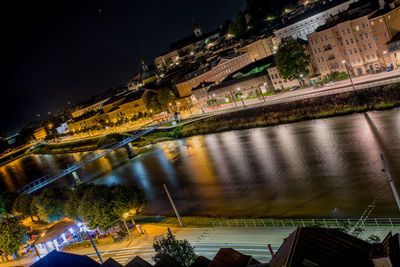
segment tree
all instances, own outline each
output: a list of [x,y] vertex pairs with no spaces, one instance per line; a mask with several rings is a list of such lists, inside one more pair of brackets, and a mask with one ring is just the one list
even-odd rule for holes
[[0,221],[0,249],[9,254],[14,254],[18,257],[20,256],[18,252],[20,246],[24,244],[27,240],[26,233],[28,229],[19,222],[17,218],[13,217],[7,217],[3,217]]
[[33,201],[33,196],[28,194],[19,194],[15,201],[13,206],[15,211],[20,213],[24,215],[25,216],[30,216],[32,221],[34,221],[33,216],[37,214],[34,213],[34,210],[31,209],[32,199]]
[[72,190],[69,198],[64,207],[65,215],[71,219],[74,220],[79,221],[83,219],[81,217],[80,219],[79,211],[79,207],[84,196],[87,190],[88,190],[94,185],[90,184],[81,184],[76,187],[76,188]]
[[158,93],[158,102],[163,106],[167,108],[168,108],[169,103],[173,103],[176,98],[176,97],[170,89],[165,87],[166,88],[161,88]]
[[126,212],[134,211],[139,214],[146,206],[146,202],[144,192],[139,187],[135,186],[113,185],[114,186],[102,185],[93,185],[85,190],[84,194],[78,206],[78,217],[88,223],[89,227],[93,229],[98,227],[102,230],[106,230],[115,225],[116,221],[122,218]]
[[292,80],[297,79],[308,76],[309,72],[308,67],[310,63],[310,55],[307,54],[305,47],[300,44],[295,40],[290,37],[285,37],[287,38],[283,38],[277,52],[275,58],[275,62],[278,70],[284,79]]
[[13,209],[14,202],[18,195],[17,193],[7,191],[5,192],[0,193],[0,217],[6,214],[11,214]]
[[154,112],[158,112],[160,109],[160,103],[158,102],[158,98],[157,94],[151,92],[145,95],[144,103],[146,107],[148,110],[152,110]]
[[41,192],[42,193],[35,198],[35,205],[37,209],[37,214],[46,221],[51,222],[62,219],[65,216],[64,207],[65,202],[69,199],[69,195],[70,191],[66,189],[52,188],[46,188]]
[[168,233],[166,237],[162,236],[160,240],[154,240],[153,247],[156,253],[153,257],[153,261],[158,262],[164,255],[168,255],[185,267],[189,266],[196,260],[198,256],[194,253],[194,249],[187,240],[177,240],[173,234]]
[[246,33],[247,29],[246,19],[244,15],[241,11],[238,11],[234,23],[231,24],[229,28],[229,33],[233,35],[235,38],[240,37],[244,34]]

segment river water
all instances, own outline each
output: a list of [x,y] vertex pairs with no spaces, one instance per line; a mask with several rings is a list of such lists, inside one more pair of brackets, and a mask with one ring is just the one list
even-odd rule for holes
[[[139,184],[145,191],[149,201],[149,211],[154,214],[174,214],[162,186],[166,184],[180,212],[186,215],[240,216],[343,217],[359,217],[380,191],[381,195],[371,216],[382,216],[399,217],[400,213],[397,209],[390,186],[386,182],[379,153],[385,154],[391,173],[400,191],[400,108],[390,111],[372,112],[368,113],[379,132],[378,141],[374,136],[364,116],[360,114],[301,122],[291,124],[199,136],[147,146],[139,151],[140,155],[136,159],[128,160],[126,151],[122,148],[78,170],[78,174],[84,182],[104,183]],[[32,155],[15,161],[0,168],[0,185],[9,190],[15,190],[29,181],[67,166],[82,157],[83,153],[56,155]],[[67,186],[72,184],[72,177],[67,176],[55,182],[55,186]]]

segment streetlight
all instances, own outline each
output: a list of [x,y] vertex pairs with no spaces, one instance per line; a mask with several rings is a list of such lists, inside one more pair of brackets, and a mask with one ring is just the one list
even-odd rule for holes
[[218,108],[216,101],[214,97],[217,95],[213,94],[212,93],[212,97],[213,101],[215,107],[216,105],[217,110]]
[[349,70],[347,66],[347,64],[345,60],[344,61],[343,59],[342,64],[344,64],[348,74],[350,80],[353,88],[354,91],[355,89],[354,84],[350,74]]
[[244,100],[243,99],[243,95],[241,91],[240,92],[240,88],[237,88],[237,90],[238,90],[240,94],[240,98],[242,102],[243,107],[245,107]]
[[235,100],[234,99],[234,95],[231,89],[229,87],[230,94],[231,92],[232,100],[234,102],[236,109],[237,107],[237,105]]
[[[259,88],[264,102],[266,102],[265,98],[263,94],[263,92],[261,88],[261,85],[259,85]],[[265,86],[265,83],[264,84]]]
[[303,77],[304,75],[302,73],[298,76],[300,76],[301,84],[301,85],[305,85],[303,83]]
[[127,213],[125,213],[122,219],[123,222],[132,241],[133,241],[133,238],[131,233],[126,223],[126,219],[129,215],[128,211]]

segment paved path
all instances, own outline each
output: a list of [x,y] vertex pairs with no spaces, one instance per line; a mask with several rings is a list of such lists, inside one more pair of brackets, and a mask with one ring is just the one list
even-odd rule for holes
[[[283,240],[296,228],[292,227],[233,227],[231,228],[175,228],[171,229],[178,239],[187,239],[195,248],[196,254],[212,259],[220,248],[229,247],[233,248],[245,254],[250,255],[262,262],[268,262],[271,256],[267,248],[267,244],[271,244],[275,252],[283,242]],[[98,249],[104,261],[111,257],[122,264],[127,263],[136,256],[140,256],[151,263],[154,252],[152,245],[154,239],[161,235],[167,234],[167,227],[144,225],[143,228],[149,235],[140,235],[136,233],[133,241],[127,239],[120,243],[114,243],[107,245],[99,246]],[[365,239],[372,234],[379,236],[382,240],[390,230],[394,233],[400,232],[400,227],[366,227],[365,231],[361,237]],[[29,257],[20,261],[0,264],[0,266],[28,266],[37,260],[37,258]],[[98,258],[92,247],[88,248],[71,250],[67,252],[76,254],[87,255],[98,261]]]

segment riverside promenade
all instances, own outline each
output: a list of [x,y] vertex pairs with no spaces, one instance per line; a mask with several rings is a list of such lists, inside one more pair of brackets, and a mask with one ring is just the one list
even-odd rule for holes
[[[201,255],[211,259],[215,256],[219,248],[230,247],[235,249],[245,254],[250,255],[262,262],[267,262],[272,258],[267,246],[269,243],[276,252],[285,238],[297,228],[295,227],[233,227],[229,228],[171,228],[171,230],[178,239],[187,239],[195,248],[196,255]],[[104,261],[111,257],[122,264],[126,264],[137,255],[152,263],[152,257],[154,253],[152,246],[154,239],[167,233],[167,227],[151,225],[142,225],[147,234],[139,235],[136,231],[134,234],[134,240],[127,238],[121,242],[98,246],[99,253]],[[381,240],[390,232],[395,233],[400,232],[400,227],[396,226],[392,227],[388,226],[375,227],[367,226],[361,236],[362,239],[366,239],[371,235],[377,235]],[[0,263],[0,266],[29,266],[39,259],[35,256],[28,256],[18,261],[14,261],[6,263]],[[99,259],[91,246],[87,248],[79,248],[67,251],[66,252],[77,254],[86,255],[99,262]]]

